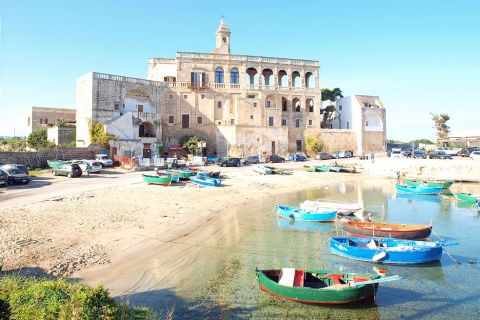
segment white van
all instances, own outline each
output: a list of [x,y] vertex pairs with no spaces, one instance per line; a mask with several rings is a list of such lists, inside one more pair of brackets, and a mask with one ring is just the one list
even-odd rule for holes
[[391,154],[391,158],[401,158],[403,157],[401,152],[401,148],[392,148]]

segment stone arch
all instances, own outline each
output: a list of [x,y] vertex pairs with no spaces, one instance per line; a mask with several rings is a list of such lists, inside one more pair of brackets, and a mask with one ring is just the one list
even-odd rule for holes
[[246,70],[247,77],[246,78],[246,84],[250,85],[254,85],[258,84],[258,72],[256,68],[250,67]]
[[139,87],[135,87],[135,88],[128,90],[123,98],[123,104],[121,107],[121,113],[132,112],[142,112],[155,113],[157,112],[156,107],[156,102],[152,99],[152,95],[147,88]]
[[305,82],[306,88],[315,88],[315,80],[312,72],[306,72],[305,77]]
[[282,112],[288,112],[288,99],[284,97],[283,96],[281,100],[282,102],[281,101],[282,106]]
[[156,135],[155,125],[152,123],[148,121],[143,121],[139,126],[139,137],[155,137]]
[[368,131],[383,131],[383,122],[381,118],[378,114],[372,113],[367,113],[364,115],[365,123],[365,130]]
[[308,111],[309,112],[314,112],[314,100],[311,98],[307,98],[306,100],[306,104],[305,104]]
[[280,70],[278,73],[278,85],[281,87],[288,87],[288,75],[286,71],[284,70]]
[[301,88],[301,77],[299,72],[298,71],[294,71],[293,73],[292,71],[292,86],[295,88]]
[[273,95],[268,95],[265,99],[265,107],[268,108],[274,108],[276,107],[275,98]]
[[292,112],[301,112],[301,104],[300,99],[296,98],[295,97],[292,101]]
[[272,70],[268,68],[264,69],[263,68],[262,75],[263,85],[268,86],[273,86],[274,84],[274,79],[273,74],[274,74]]

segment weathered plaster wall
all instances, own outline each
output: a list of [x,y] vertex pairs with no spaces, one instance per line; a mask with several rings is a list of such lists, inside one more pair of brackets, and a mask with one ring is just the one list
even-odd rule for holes
[[344,150],[348,150],[356,152],[356,135],[355,131],[351,130],[341,129],[322,129],[319,134],[320,139],[324,142],[325,148],[325,152],[331,153],[337,151]]

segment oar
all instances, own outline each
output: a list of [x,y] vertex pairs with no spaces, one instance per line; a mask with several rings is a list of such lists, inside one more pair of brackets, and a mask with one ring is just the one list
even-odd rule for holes
[[350,287],[355,286],[357,286],[369,284],[381,283],[385,282],[394,281],[401,279],[402,277],[401,277],[397,275],[394,276],[384,277],[376,279],[365,281],[356,282],[352,282],[350,283]]

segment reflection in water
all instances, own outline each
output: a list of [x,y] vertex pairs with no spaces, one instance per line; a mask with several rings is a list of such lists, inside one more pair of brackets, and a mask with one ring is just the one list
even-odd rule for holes
[[328,232],[332,231],[332,223],[325,223],[311,222],[297,221],[277,218],[277,224],[279,228],[283,229],[298,230],[302,231],[319,232]]
[[438,196],[430,195],[422,195],[403,193],[398,193],[394,196],[398,199],[405,199],[413,201],[426,201],[439,203],[443,200]]

